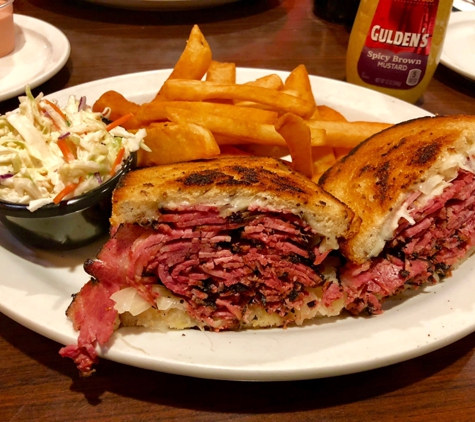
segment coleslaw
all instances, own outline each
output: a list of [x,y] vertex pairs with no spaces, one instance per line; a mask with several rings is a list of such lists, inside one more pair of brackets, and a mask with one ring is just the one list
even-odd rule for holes
[[25,96],[19,97],[19,108],[0,116],[0,200],[26,205],[31,212],[45,205],[78,196],[95,188],[113,177],[130,154],[141,148],[148,149],[144,142],[146,130],[141,128],[135,133],[131,133],[116,123],[107,124],[103,118],[107,116],[107,109],[104,114],[95,112],[86,103],[86,98],[70,96],[67,105],[61,108],[54,100],[47,100],[41,93],[35,98],[27,86]]

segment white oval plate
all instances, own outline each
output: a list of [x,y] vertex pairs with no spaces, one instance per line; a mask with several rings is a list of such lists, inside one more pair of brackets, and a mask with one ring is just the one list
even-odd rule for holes
[[15,32],[15,47],[14,51],[0,59],[0,102],[24,93],[26,84],[34,88],[51,78],[64,66],[70,55],[70,44],[66,36],[57,28],[41,20],[23,15],[14,14]]
[[467,11],[465,12],[457,12],[451,13],[447,30],[440,62],[447,67],[464,76],[475,81],[475,11]]
[[104,6],[136,10],[155,10],[170,11],[207,8],[239,1],[240,0],[86,0],[86,1]]
[[[107,346],[100,349],[100,355],[114,361],[158,371],[204,378],[235,380],[279,381],[318,378],[352,373],[380,367],[416,357],[452,343],[475,330],[475,299],[470,292],[475,291],[475,257],[467,261],[445,282],[413,292],[386,302],[384,314],[373,317],[345,317],[323,318],[300,327],[215,333],[194,330],[162,332],[139,329],[121,329],[116,332]],[[0,311],[28,328],[63,344],[75,343],[77,336],[65,314],[73,293],[77,292],[89,278],[83,269],[83,262],[88,258],[94,257],[104,240],[82,249],[60,253],[29,249],[17,241],[0,225],[0,266],[5,274],[0,280]],[[350,119],[396,122],[431,114],[422,109],[388,96],[339,81],[310,76],[318,103],[334,107]],[[91,104],[106,90],[117,90],[132,101],[141,102],[151,100],[171,70],[161,70],[120,76],[84,84],[63,90],[51,96],[64,103],[71,94],[78,96],[86,95]],[[238,68],[238,82],[253,80],[270,73],[276,73],[285,78],[288,73],[268,70]]]

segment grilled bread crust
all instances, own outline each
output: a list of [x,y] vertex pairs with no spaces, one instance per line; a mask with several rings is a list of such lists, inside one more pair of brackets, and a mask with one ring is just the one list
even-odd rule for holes
[[371,137],[352,150],[349,154],[323,174],[319,181],[321,187],[349,206],[362,220],[359,232],[340,246],[344,254],[351,260],[360,264],[378,253],[376,246],[381,239],[381,233],[386,224],[401,208],[406,198],[430,177],[442,173],[446,158],[456,154],[461,154],[466,157],[467,152],[475,146],[475,116],[461,115],[419,118],[395,125]]
[[358,228],[359,220],[354,218],[352,210],[331,195],[322,190],[318,185],[299,173],[292,171],[288,164],[279,159],[248,156],[241,157],[227,157],[139,169],[129,173],[122,178],[113,195],[111,225],[116,227],[124,223],[133,223],[146,224],[157,220],[161,209],[178,209],[184,206],[203,204],[220,206],[225,210],[227,205],[232,204],[234,210],[241,207],[246,210],[248,205],[256,205],[265,210],[286,211],[300,216],[320,234],[332,240],[351,237]]

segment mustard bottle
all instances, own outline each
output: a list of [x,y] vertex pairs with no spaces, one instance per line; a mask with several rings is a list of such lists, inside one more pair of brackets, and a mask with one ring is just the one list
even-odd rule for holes
[[414,104],[421,97],[433,76],[439,62],[446,30],[452,7],[452,0],[361,0],[351,32],[346,59],[346,76],[348,82],[359,85],[391,95]]

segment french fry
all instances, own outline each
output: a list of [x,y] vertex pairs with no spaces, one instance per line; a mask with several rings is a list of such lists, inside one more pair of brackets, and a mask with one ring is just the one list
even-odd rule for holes
[[[298,91],[289,89],[284,89],[280,91],[287,94],[296,97],[301,97],[300,93]],[[316,107],[315,109],[317,109]],[[314,112],[315,114],[315,111]],[[312,115],[313,117],[313,114]]]
[[[212,52],[210,47],[198,25],[194,25],[191,31],[184,50],[175,65],[168,79],[182,79],[201,80],[206,73],[212,60]],[[155,97],[156,100],[160,100],[163,96],[160,89]]]
[[238,148],[245,151],[251,155],[269,157],[280,158],[291,155],[287,146],[261,145],[263,144],[247,144],[243,145],[238,145]]
[[[322,145],[337,147],[352,148],[374,134],[391,126],[392,124],[375,122],[355,121],[354,122],[342,121],[310,120],[305,120],[313,135],[315,130],[324,130],[326,135],[322,140]],[[317,146],[319,141],[315,138],[312,143],[313,146]]]
[[312,180],[318,183],[318,180],[322,174],[336,162],[336,158],[334,150],[331,146],[323,146],[319,147],[312,147],[312,154],[314,169]]
[[205,127],[215,135],[222,135],[217,139],[218,145],[222,141],[234,145],[246,143],[254,143],[272,145],[285,145],[285,141],[276,131],[273,124],[266,124],[258,123],[246,120],[240,120],[222,116],[214,115],[207,113],[199,113],[187,109],[167,107],[167,115],[169,120],[176,123],[192,122],[198,125]]
[[347,155],[351,150],[351,148],[338,147],[334,147],[333,150],[334,150],[334,154],[337,160]]
[[285,80],[284,87],[285,90],[289,90],[297,92],[300,97],[312,103],[316,106],[316,102],[312,90],[309,76],[305,65],[301,64],[294,69]]
[[293,169],[302,173],[311,179],[314,171],[314,167],[312,159],[311,136],[310,130],[303,119],[301,117],[291,113],[286,113],[278,119],[275,125],[276,130],[285,140],[289,149],[290,154],[292,158],[292,167]]
[[319,120],[340,121],[347,121],[347,119],[338,111],[331,107],[324,105],[318,105],[317,108],[318,112],[318,116],[317,117],[313,116],[309,119],[314,120]]
[[[282,80],[278,75],[274,74],[270,74],[252,81],[244,83],[244,85],[254,86],[259,87],[271,89],[278,91],[282,90],[284,88],[284,84]],[[248,107],[256,109],[269,109],[270,107],[265,105],[250,101],[234,101],[234,104],[240,106],[244,107]]]
[[[226,134],[214,133],[213,134],[215,139],[220,148],[224,146],[235,146],[236,148],[240,148],[244,145],[247,145],[247,141],[238,137]],[[250,144],[248,145],[252,145],[254,144]]]
[[211,60],[210,64],[207,70],[206,80],[212,82],[228,84],[232,84],[236,83],[236,67],[235,63],[224,62],[220,62]]
[[278,113],[274,111],[256,109],[256,110],[244,107],[240,107],[228,104],[221,104],[206,102],[176,101],[161,101],[159,102],[154,101],[141,105],[136,116],[140,122],[164,121],[168,118],[166,109],[169,107],[174,108],[181,108],[193,111],[197,113],[213,114],[225,117],[231,117],[236,119],[247,120],[262,123],[273,124],[278,117]]
[[147,134],[144,142],[152,151],[146,151],[139,149],[137,153],[137,164],[139,167],[160,165],[193,160],[214,157],[220,154],[220,150],[212,134],[204,127],[188,122],[178,124],[167,122],[161,123],[154,123],[146,128]]
[[[318,180],[321,175],[328,168],[338,159],[346,155],[352,149],[343,147],[314,147],[313,152],[315,169],[314,180]],[[325,105],[317,105],[318,114],[317,119],[333,121],[348,121],[340,112],[333,108]],[[323,157],[321,156],[323,151],[328,151],[327,153],[323,152]],[[313,115],[311,119],[316,118]],[[331,152],[327,149],[331,148]]]
[[186,79],[201,80],[206,73],[212,60],[212,52],[210,47],[204,36],[198,26],[199,25],[194,25],[188,38],[186,46],[180,57],[176,63],[172,72],[169,77],[169,79]]
[[[254,139],[245,138],[232,134],[235,133],[235,129],[229,129],[227,134],[213,133],[218,144],[219,145],[234,145],[240,147],[246,145],[250,148],[254,147],[257,149],[262,148],[262,152],[266,147],[270,150],[274,148],[276,149],[280,148],[287,151],[283,155],[289,155],[287,145],[282,137],[267,139],[267,135],[263,140],[260,136],[255,136]],[[323,130],[316,129],[311,131],[311,142],[312,146],[321,146],[325,143],[323,139],[325,136],[325,131]],[[234,121],[231,119],[226,122],[217,120],[218,125],[223,125],[227,123],[234,124]],[[264,130],[271,130],[268,127]],[[266,155],[263,152],[262,155]]]
[[121,125],[126,129],[131,130],[141,128],[141,123],[136,118],[135,116],[140,107],[139,105],[126,99],[122,94],[112,90],[104,93],[100,96],[98,100],[93,104],[92,108],[94,112],[103,113],[106,109],[110,109],[109,119],[113,121],[123,116],[131,113],[133,116]]
[[[275,110],[275,108],[267,105],[257,103],[250,101],[230,101],[235,105],[241,107],[245,107],[254,110],[264,110],[271,111]],[[221,101],[225,101],[227,100],[223,100]],[[218,101],[220,100],[215,100]]]
[[220,156],[229,155],[236,156],[240,156],[242,155],[247,156],[251,156],[252,154],[240,148],[233,145],[223,145],[219,147],[221,152]]
[[284,88],[284,83],[280,77],[281,76],[279,76],[275,74],[271,74],[263,77],[261,77],[253,81],[246,82],[245,85],[253,86],[271,89],[276,90],[280,90]]
[[139,108],[136,115],[137,120],[143,124],[147,125],[153,122],[159,122],[167,120],[166,107],[179,103],[174,101],[167,101],[166,99],[158,101],[155,99],[148,103],[143,103]]
[[293,69],[284,80],[276,74],[271,74],[243,83],[236,84],[236,64],[232,62],[221,62],[213,60],[211,48],[196,24],[191,31],[185,47],[169,76],[152,101],[141,105],[131,102],[115,91],[105,92],[93,106],[94,111],[101,112],[110,110],[110,119],[115,120],[126,115],[133,115],[123,126],[132,130],[145,127],[147,131],[145,142],[151,151],[139,150],[138,155],[139,166],[158,165],[224,155],[241,155],[246,154],[276,157],[292,156],[294,168],[316,181],[334,162],[347,154],[355,146],[372,135],[392,125],[391,124],[372,122],[350,122],[337,110],[329,106],[318,105],[312,90],[310,78],[306,67],[302,64]]
[[229,99],[243,101],[250,101],[262,104],[271,107],[275,110],[283,112],[291,112],[302,117],[307,117],[311,115],[315,108],[314,104],[303,99],[271,89],[247,85],[231,84],[215,84],[207,81],[185,80],[167,80],[162,87],[162,92],[169,100],[192,101],[202,101],[220,99]]

